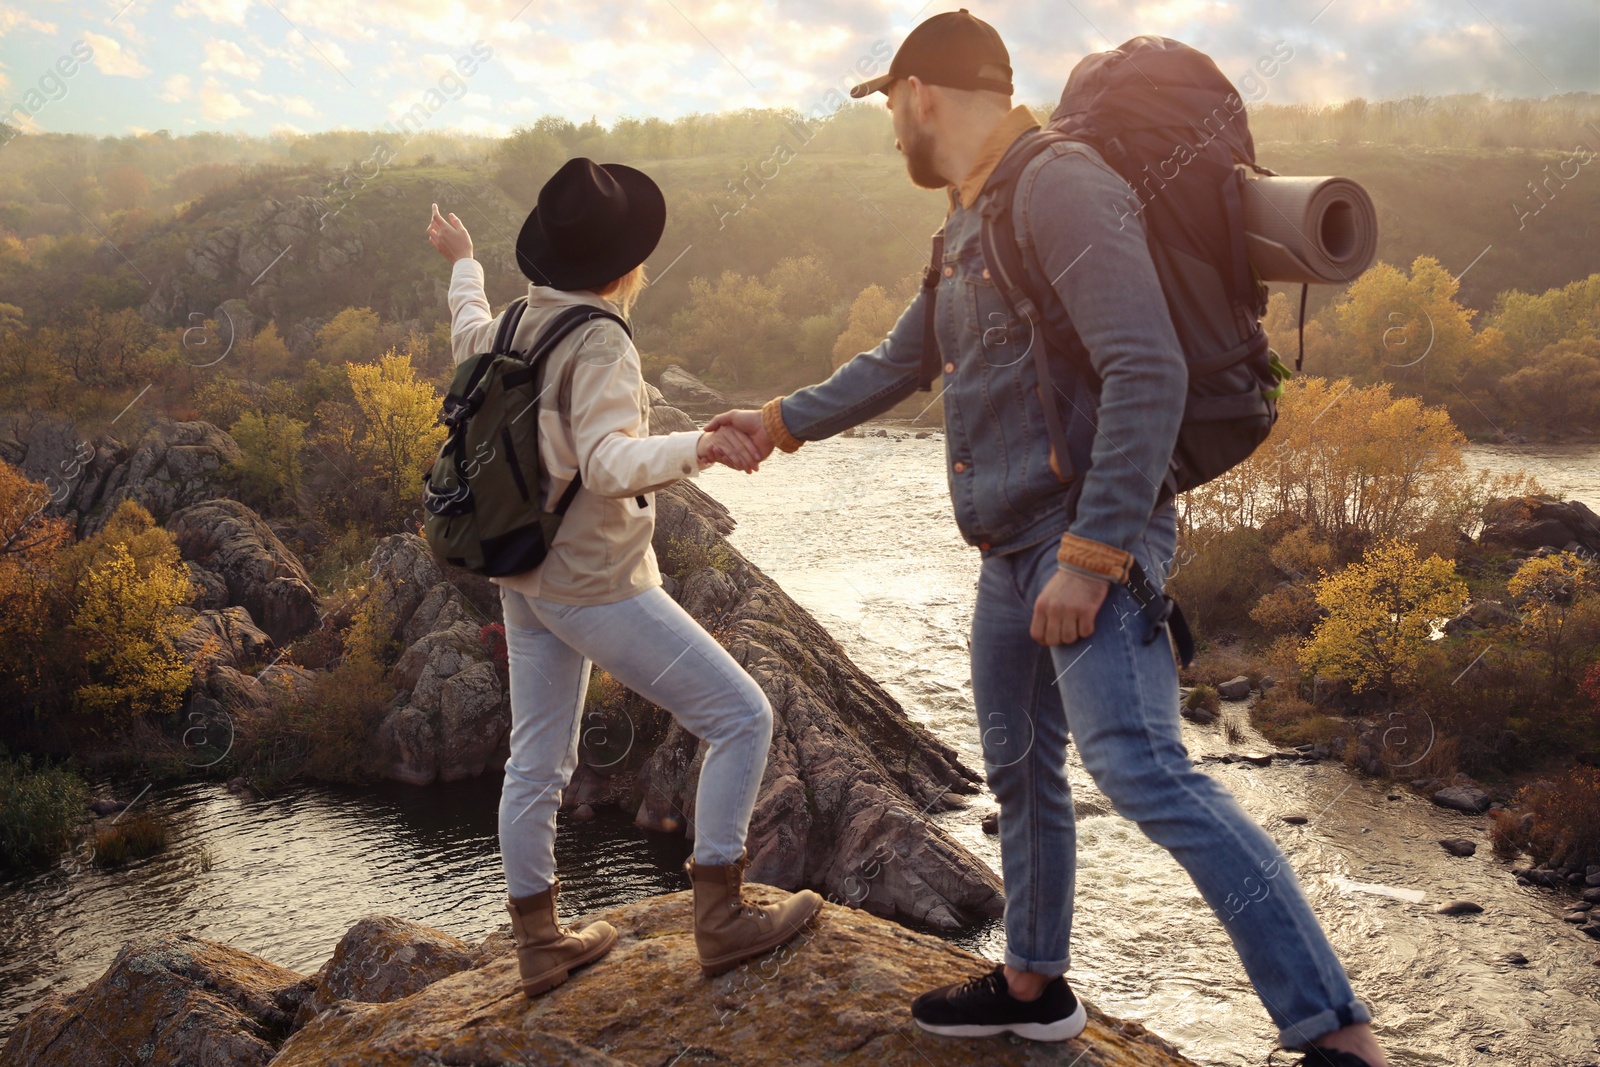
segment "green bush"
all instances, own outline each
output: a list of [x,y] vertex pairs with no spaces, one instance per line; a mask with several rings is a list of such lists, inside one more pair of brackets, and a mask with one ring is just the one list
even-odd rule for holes
[[87,801],[87,789],[83,781],[71,770],[61,767],[35,766],[28,756],[12,758],[0,746],[0,866],[21,867],[47,861],[71,845]]

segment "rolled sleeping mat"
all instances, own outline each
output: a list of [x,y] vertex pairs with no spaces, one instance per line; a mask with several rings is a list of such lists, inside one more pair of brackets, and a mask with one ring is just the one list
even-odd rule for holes
[[1246,179],[1243,198],[1248,259],[1263,281],[1337,285],[1354,281],[1375,260],[1378,231],[1375,207],[1365,190],[1356,182],[1340,177],[1271,176]]

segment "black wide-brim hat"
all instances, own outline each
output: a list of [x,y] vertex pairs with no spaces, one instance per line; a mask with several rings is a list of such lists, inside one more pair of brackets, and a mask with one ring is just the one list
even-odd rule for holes
[[525,221],[515,245],[519,268],[533,283],[564,290],[597,289],[625,275],[650,257],[663,234],[666,217],[665,199],[658,185],[643,172],[621,164],[597,164],[584,156],[568,160],[542,187],[536,206]]

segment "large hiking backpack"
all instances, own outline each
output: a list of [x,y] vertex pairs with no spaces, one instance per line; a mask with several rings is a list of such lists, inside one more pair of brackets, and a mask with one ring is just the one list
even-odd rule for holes
[[[1190,47],[1163,37],[1141,35],[1114,50],[1088,56],[1073,69],[1058,107],[1045,127],[1024,135],[991,176],[983,198],[982,250],[998,291],[1018,317],[1030,322],[1046,343],[1032,345],[1040,395],[1058,476],[1069,488],[1073,508],[1091,461],[1092,433],[1069,433],[1062,421],[1063,400],[1077,394],[1096,406],[1100,384],[1085,349],[1049,280],[1030,274],[1017,243],[1012,215],[1016,183],[1027,164],[1053,144],[1070,140],[1088,144],[1134,188],[1152,257],[1189,370],[1186,406],[1158,503],[1211,480],[1245,460],[1266,438],[1276,420],[1276,402],[1289,372],[1270,350],[1260,323],[1268,294],[1247,260],[1243,195],[1247,171],[1271,174],[1257,165],[1242,98],[1209,57]],[[1184,663],[1192,657],[1192,640],[1172,600],[1159,594],[1137,564],[1129,585],[1151,622],[1150,640],[1167,621]],[[937,340],[925,347],[923,377],[928,384],[938,375]],[[928,283],[936,286],[943,234],[937,236]],[[1067,393],[1056,382],[1062,373],[1073,377]],[[930,298],[925,336],[934,339]]]
[[508,576],[540,566],[582,481],[575,475],[553,510],[546,510],[538,485],[543,468],[538,445],[539,404],[548,388],[542,384],[548,357],[560,341],[586,323],[605,318],[628,330],[627,324],[615,314],[584,304],[561,311],[523,357],[510,349],[526,305],[526,298],[518,298],[503,315],[490,352],[472,356],[457,367],[438,419],[449,430],[423,486],[424,533],[431,550],[441,560],[487,576]]

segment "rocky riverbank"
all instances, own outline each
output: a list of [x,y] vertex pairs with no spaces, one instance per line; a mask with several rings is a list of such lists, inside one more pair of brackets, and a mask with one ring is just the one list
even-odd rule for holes
[[[87,534],[123,499],[139,500],[173,536],[196,588],[181,641],[196,671],[179,716],[183,753],[167,761],[239,773],[237,749],[267,737],[274,753],[316,746],[314,738],[284,737],[332,721],[348,734],[355,766],[342,769],[424,786],[498,772],[506,757],[510,718],[497,586],[467,572],[442,567],[415,533],[395,533],[376,544],[363,583],[334,595],[317,589],[294,549],[296,519],[267,520],[227,495],[228,464],[240,454],[230,436],[208,423],[161,420],[130,450],[108,436],[82,447],[71,424],[40,423],[26,445],[7,456],[38,476],[71,476],[73,483],[51,506]],[[715,635],[759,682],[775,708],[774,738],[751,826],[749,876],[790,889],[811,886],[837,900],[948,931],[999,914],[1004,904],[997,875],[932,821],[980,789],[981,777],[908,715],[890,694],[857,667],[821,625],[725,541],[734,524],[726,509],[688,482],[658,494],[655,545],[670,594]],[[563,798],[565,807],[614,805],[647,829],[691,833],[701,745],[666,713],[602,679],[588,707],[579,771]],[[370,721],[318,706],[320,681],[341,661],[358,618],[373,626],[394,697]],[[660,433],[696,425],[653,388],[652,431]]]
[[[650,898],[600,914],[619,929],[620,940],[609,956],[532,1002],[516,992],[517,965],[507,926],[473,944],[402,919],[370,915],[351,928],[316,974],[303,975],[232,947],[182,934],[144,937],[127,943],[102,977],[76,993],[50,997],[18,1025],[0,1059],[18,1067],[206,1064],[210,1067],[382,1067],[541,1065],[659,1065],[681,1061],[756,1065],[869,1064],[875,1067],[941,1067],[975,1063],[1093,1067],[1184,1067],[1192,1062],[1145,1029],[1090,1010],[1090,1024],[1081,1039],[1052,1045],[1005,1039],[949,1039],[923,1034],[909,1019],[909,1001],[927,988],[984,972],[991,964],[969,953],[854,909],[827,904],[815,926],[789,945],[712,981],[700,977],[692,935],[692,895],[686,892]],[[750,894],[766,900],[771,888],[751,885]]]

